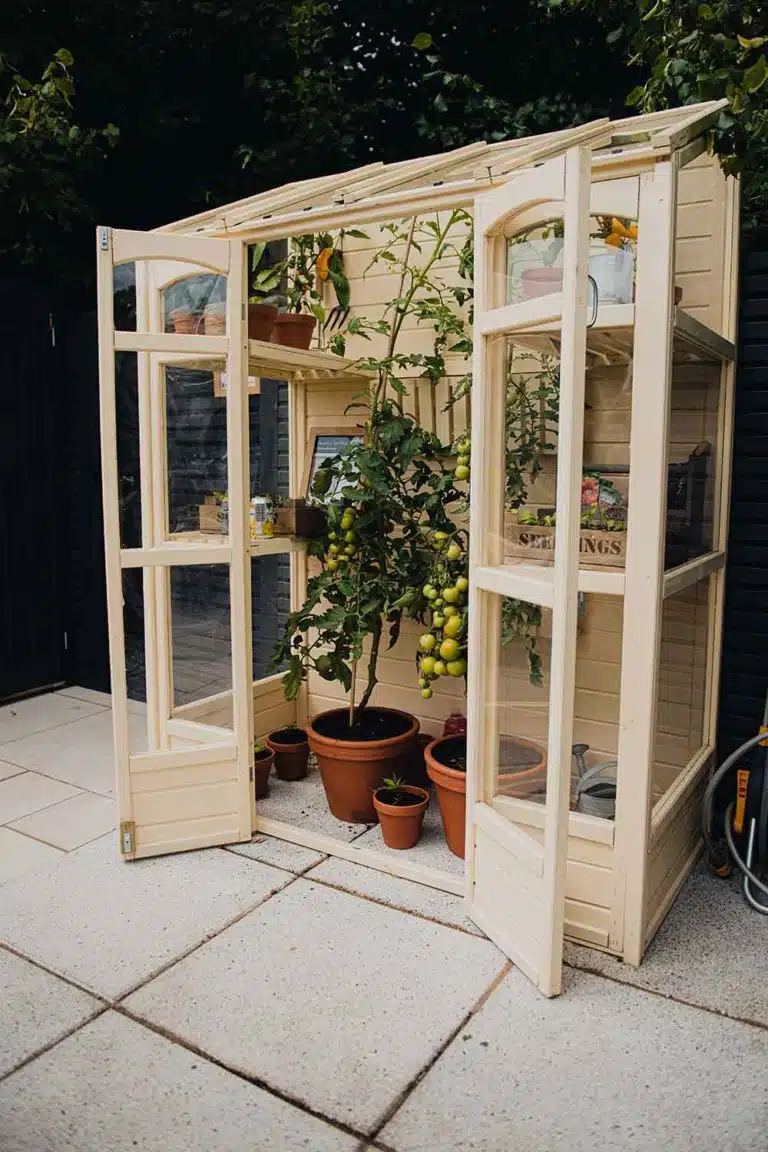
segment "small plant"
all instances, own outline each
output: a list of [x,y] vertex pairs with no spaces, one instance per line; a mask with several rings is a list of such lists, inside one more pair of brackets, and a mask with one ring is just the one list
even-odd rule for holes
[[405,781],[395,776],[390,778],[384,778],[376,793],[386,793],[386,797],[380,797],[389,805],[400,807],[411,806],[420,803],[421,798],[409,790]]
[[253,277],[249,299],[249,303],[263,303],[275,295],[279,288],[284,275],[286,262],[282,261],[270,266],[261,267],[266,252],[267,246],[265,242],[258,242],[251,250],[251,270]]
[[263,742],[256,741],[253,748],[255,757],[260,758],[270,754],[270,749]]

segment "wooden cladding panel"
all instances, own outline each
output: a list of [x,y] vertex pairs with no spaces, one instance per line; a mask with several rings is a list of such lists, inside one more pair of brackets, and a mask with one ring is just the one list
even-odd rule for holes
[[727,218],[726,182],[716,158],[704,154],[680,172],[678,186],[677,231],[675,255],[675,284],[683,290],[682,307],[718,333],[725,334],[725,318],[723,312],[723,284],[730,271],[724,267]]

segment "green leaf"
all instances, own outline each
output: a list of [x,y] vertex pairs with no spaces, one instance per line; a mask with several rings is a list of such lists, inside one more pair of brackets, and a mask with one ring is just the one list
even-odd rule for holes
[[630,91],[626,99],[627,106],[637,106],[643,99],[645,95],[645,86],[641,85],[638,85]]
[[768,37],[762,36],[747,38],[737,34],[738,43],[745,49],[752,49],[760,47],[768,42]]
[[768,78],[768,66],[765,55],[761,55],[757,61],[748,69],[744,72],[743,81],[745,89],[750,93],[755,93],[761,88]]
[[259,242],[254,245],[252,251],[251,270],[255,271],[258,267],[266,249],[266,242]]
[[710,4],[702,4],[698,6],[697,14],[699,19],[704,20],[715,20],[715,14]]
[[369,235],[363,231],[358,229],[343,229],[343,235],[347,235],[355,238],[364,239],[369,239]]
[[430,33],[424,32],[419,33],[413,38],[411,46],[418,50],[422,51],[430,48],[433,44],[433,39]]

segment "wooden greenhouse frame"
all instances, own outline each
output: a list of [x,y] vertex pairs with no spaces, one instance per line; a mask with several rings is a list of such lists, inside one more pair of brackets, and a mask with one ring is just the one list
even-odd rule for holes
[[[714,756],[728,519],[737,303],[738,186],[706,151],[707,135],[723,103],[709,103],[612,122],[605,120],[529,139],[474,144],[452,152],[290,184],[146,233],[97,229],[104,510],[120,850],[125,859],[248,840],[256,830],[466,897],[470,916],[549,996],[559,993],[564,937],[638,963],[701,851],[698,804]],[[287,381],[290,496],[300,496],[309,436],[355,429],[348,405],[367,380],[354,359],[247,340],[247,245],[328,229],[364,226],[458,208],[475,217],[475,289],[473,383],[466,861],[463,873],[443,871],[407,853],[387,853],[275,817],[253,798],[253,742],[261,735],[338,703],[332,687],[312,676],[295,702],[284,701],[280,676],[253,678],[251,567],[265,555],[289,556],[291,606],[302,603],[309,567],[302,542],[289,537],[249,540],[249,377]],[[556,463],[549,478],[558,527],[549,564],[509,556],[505,536],[505,362],[510,348],[558,356],[560,395]],[[174,533],[169,526],[165,376],[172,365],[227,370],[226,437],[229,518],[227,534]],[[178,705],[174,695],[173,572],[214,565],[229,584],[232,688]],[[626,476],[628,511],[625,566],[592,566],[579,557],[581,474],[596,454]],[[136,354],[141,540],[129,542],[121,535],[115,357]],[[632,302],[602,303],[590,287],[590,220],[599,215],[638,222]],[[665,563],[670,467],[699,451],[708,452],[704,546]],[[562,222],[562,277],[548,294],[509,299],[509,239],[554,218]],[[226,277],[226,335],[167,332],[162,295],[168,286],[200,272]],[[146,751],[131,747],[123,613],[124,573],[141,569],[146,687]],[[525,600],[544,612],[545,684],[534,692],[499,645],[502,598]],[[413,633],[408,631],[385,666],[375,700],[411,710],[435,735],[457,695],[421,700],[412,673]],[[572,809],[572,745],[577,738],[618,763],[613,820]],[[546,787],[537,800],[506,794],[499,785],[499,739],[513,715],[516,732],[546,746]],[[406,403],[411,414],[449,441],[469,427],[469,403],[447,410],[431,385],[414,379]],[[383,306],[398,293],[385,274],[366,282],[364,240],[345,246],[354,315]],[[117,330],[112,303],[115,266],[135,264],[136,330]]]

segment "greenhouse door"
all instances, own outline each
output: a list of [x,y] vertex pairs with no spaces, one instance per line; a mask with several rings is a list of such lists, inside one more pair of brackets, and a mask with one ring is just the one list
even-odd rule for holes
[[[247,347],[244,322],[245,248],[236,241],[98,228],[97,241],[102,459],[108,613],[120,852],[128,859],[249,839],[252,832],[249,775],[252,767],[252,727],[246,421]],[[210,527],[210,504],[203,492],[226,488],[229,502],[228,528]],[[196,434],[204,407],[211,412],[216,395],[215,443]],[[132,414],[128,436],[122,424],[127,410]],[[196,709],[207,721],[195,721]]]
[[[560,993],[561,981],[578,597],[578,551],[581,493],[588,279],[588,247],[591,157],[588,149],[574,148],[475,200],[475,294],[473,393],[467,779],[467,862],[469,913],[476,923],[548,997]],[[534,381],[532,399],[540,397],[536,382],[544,369],[531,333],[551,336],[550,347],[560,348],[556,475],[551,478],[557,525],[554,563],[540,564],[505,558],[505,516],[510,517],[506,420],[510,380],[518,362]],[[510,669],[504,639],[521,624],[546,653],[540,673]],[[517,804],[538,802],[537,834],[514,818]],[[526,358],[522,362],[517,341],[523,332]]]

